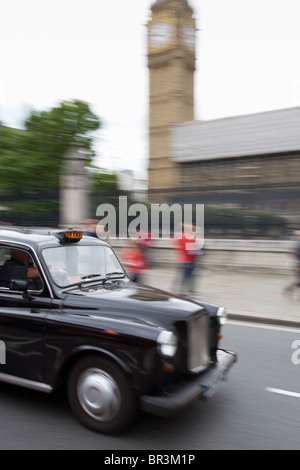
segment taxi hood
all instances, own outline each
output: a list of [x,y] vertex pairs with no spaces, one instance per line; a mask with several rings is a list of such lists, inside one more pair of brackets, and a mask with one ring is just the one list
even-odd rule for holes
[[108,315],[112,317],[132,319],[134,321],[149,323],[159,325],[171,323],[178,320],[184,320],[194,314],[205,309],[198,303],[180,296],[148,286],[131,282],[122,282],[110,281],[105,283],[94,283],[78,287],[74,287],[64,291],[66,295],[64,302],[64,309],[72,308],[72,314],[87,314],[93,316],[102,315]]

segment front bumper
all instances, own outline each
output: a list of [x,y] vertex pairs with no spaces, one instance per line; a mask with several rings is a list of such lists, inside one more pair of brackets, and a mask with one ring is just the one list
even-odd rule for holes
[[171,415],[190,404],[197,399],[205,399],[209,398],[217,391],[221,384],[227,377],[229,370],[237,360],[237,356],[234,352],[218,349],[217,354],[217,362],[215,366],[202,373],[194,379],[183,386],[175,392],[166,396],[157,396],[145,395],[140,397],[140,407],[143,411],[160,416],[166,417]]

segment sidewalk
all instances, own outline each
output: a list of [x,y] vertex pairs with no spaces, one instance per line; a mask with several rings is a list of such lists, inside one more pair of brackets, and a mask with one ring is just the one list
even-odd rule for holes
[[[211,271],[204,269],[197,274],[195,284],[197,293],[195,299],[203,300],[222,305],[227,309],[229,319],[243,320],[293,326],[300,326],[300,288],[294,298],[282,296],[282,292],[285,287],[294,280],[293,276],[287,275],[288,276],[253,272],[237,272],[221,270],[217,270]],[[178,273],[174,268],[154,268],[146,272],[144,276],[144,283],[167,291],[176,292],[176,277]]]

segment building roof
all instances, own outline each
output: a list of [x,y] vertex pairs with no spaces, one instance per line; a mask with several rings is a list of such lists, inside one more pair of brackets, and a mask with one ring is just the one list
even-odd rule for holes
[[300,150],[300,107],[282,109],[252,114],[205,121],[194,121],[177,124],[172,127],[172,159],[178,162],[186,162],[245,156],[287,152]]

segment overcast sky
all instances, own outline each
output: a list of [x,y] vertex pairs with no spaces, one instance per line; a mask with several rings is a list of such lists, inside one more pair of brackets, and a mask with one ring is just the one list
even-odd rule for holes
[[[104,124],[97,135],[97,165],[105,167],[139,170],[146,170],[148,162],[148,93],[147,38],[146,26],[153,0],[49,0],[0,0],[1,11],[0,30],[0,120],[7,125],[19,127],[30,109],[49,109],[65,99],[80,99],[88,102]],[[194,8],[198,28],[197,37],[197,68],[195,76],[195,119],[210,119],[251,113],[300,105],[300,0],[188,0]]]

